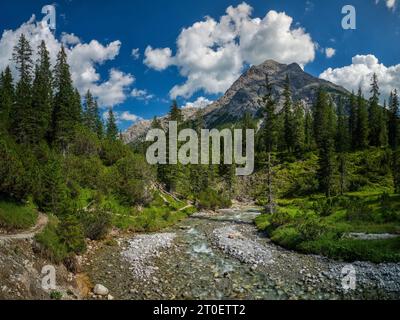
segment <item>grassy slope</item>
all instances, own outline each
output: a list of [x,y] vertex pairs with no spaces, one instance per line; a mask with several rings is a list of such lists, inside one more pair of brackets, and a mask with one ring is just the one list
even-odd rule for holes
[[0,227],[10,231],[16,230],[27,229],[34,226],[37,220],[38,214],[34,207],[28,205],[24,205],[8,201],[0,200]]
[[382,190],[371,190],[362,192],[349,193],[342,197],[338,198],[338,203],[333,205],[331,213],[324,216],[319,204],[323,201],[317,197],[309,197],[279,201],[279,210],[276,216],[280,215],[280,218],[263,215],[257,218],[256,223],[260,230],[266,230],[274,242],[285,247],[306,253],[321,254],[336,259],[351,261],[359,260],[377,262],[400,262],[400,238],[381,240],[362,240],[348,239],[342,236],[351,232],[362,233],[385,233],[400,234],[400,196],[389,196],[382,204]]

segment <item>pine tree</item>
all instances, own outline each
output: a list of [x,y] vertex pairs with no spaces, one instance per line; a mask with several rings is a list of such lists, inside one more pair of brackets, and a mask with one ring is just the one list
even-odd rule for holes
[[153,119],[151,126],[152,129],[162,129],[162,125],[160,120],[155,116]]
[[49,137],[51,128],[52,110],[52,101],[53,97],[52,88],[53,83],[49,53],[47,49],[44,41],[42,41],[38,49],[38,61],[35,70],[35,78],[33,84],[32,108],[34,112],[34,121],[36,130],[32,134],[32,142],[36,143]]
[[184,117],[183,116],[182,111],[179,107],[176,100],[174,100],[172,104],[171,109],[169,113],[169,121],[174,121],[178,122],[178,126],[184,121]]
[[292,126],[293,138],[293,149],[297,155],[297,156],[301,156],[305,148],[306,131],[305,122],[305,114],[303,106],[301,102],[297,102],[294,106],[294,110]]
[[357,149],[358,145],[357,129],[358,125],[358,110],[357,99],[353,91],[350,97],[350,102],[349,100],[350,105],[349,126],[351,148],[354,152]]
[[400,135],[399,126],[399,101],[398,97],[397,90],[394,90],[391,94],[390,98],[389,113],[389,121],[388,125],[389,129],[389,143],[392,149],[392,150],[396,150],[399,145],[399,133]]
[[392,167],[393,182],[394,182],[395,193],[400,194],[400,148],[399,148],[393,152]]
[[372,78],[371,89],[371,97],[369,101],[369,141],[370,145],[376,147],[385,146],[387,142],[386,137],[387,137],[385,133],[387,131],[382,109],[379,105],[379,99],[380,95],[377,75],[374,73]]
[[364,97],[363,96],[361,88],[360,88],[358,93],[357,100],[357,132],[356,137],[357,145],[358,149],[363,150],[369,147],[369,129],[368,112]]
[[12,109],[13,105],[14,97],[14,91],[13,80],[10,68],[8,67],[1,73],[0,80],[0,128],[7,130],[9,129],[10,121],[10,113]]
[[276,110],[276,102],[273,96],[272,87],[271,83],[269,81],[268,75],[266,75],[266,80],[265,85],[266,93],[262,99],[264,118],[263,139],[264,145],[264,149],[267,154],[267,197],[268,201],[265,209],[267,213],[271,214],[275,212],[275,208],[276,206],[274,198],[273,183],[273,174],[274,176],[273,168],[272,157],[271,153],[275,151],[277,148],[279,130],[278,129],[278,116]]
[[20,77],[16,88],[15,97],[15,102],[11,114],[11,128],[17,142],[22,143],[29,143],[30,136],[35,130],[35,125],[33,120],[34,116],[32,108],[32,70],[33,66],[32,57],[32,50],[29,42],[23,34],[19,38],[18,44],[14,47],[13,58]]
[[313,120],[312,113],[308,110],[307,109],[305,116],[305,129],[304,127],[305,133],[304,132],[305,140],[305,148],[307,151],[311,151],[314,147],[314,138],[313,131],[314,133],[313,124]]
[[343,101],[342,98],[339,102],[337,110],[338,123],[337,127],[336,140],[336,148],[337,152],[341,153],[346,152],[349,150],[349,146],[350,138],[348,125],[349,121],[345,112]]
[[286,149],[290,152],[292,152],[294,148],[294,142],[293,121],[294,121],[292,111],[292,96],[290,86],[290,80],[288,74],[286,77],[284,92],[283,91],[284,103],[283,109],[284,117],[284,144]]
[[103,125],[99,114],[98,105],[97,101],[95,99],[91,93],[89,89],[85,96],[84,102],[84,106],[83,117],[84,125],[93,132],[97,134],[99,138],[102,138],[103,134]]
[[326,91],[321,87],[317,95],[317,100],[314,106],[314,134],[316,142],[319,148],[327,137],[332,139],[335,135],[335,120],[332,102],[329,96]]
[[77,101],[78,97],[77,92],[73,86],[69,66],[67,62],[67,56],[64,47],[62,47],[58,55],[55,70],[55,92],[53,118],[53,125],[52,140],[55,146],[61,150],[65,154],[68,150],[69,144],[74,134],[76,126],[81,123],[81,117],[80,102]]
[[319,91],[316,104],[314,107],[314,127],[316,140],[318,148],[319,160],[318,178],[321,191],[325,193],[326,197],[331,197],[335,170],[334,143],[334,139],[336,131],[336,117],[334,109],[329,97],[325,90],[321,88]]
[[115,116],[113,111],[112,108],[110,108],[108,114],[107,122],[106,127],[106,135],[108,139],[112,140],[116,140],[118,136],[118,128],[116,122]]

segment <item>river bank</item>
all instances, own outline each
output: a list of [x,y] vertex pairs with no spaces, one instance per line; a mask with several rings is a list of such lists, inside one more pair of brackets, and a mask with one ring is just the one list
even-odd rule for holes
[[[330,260],[319,256],[305,255],[283,249],[275,245],[254,227],[253,221],[259,213],[256,208],[246,207],[237,207],[229,210],[221,210],[216,213],[198,213],[176,226],[169,228],[161,233],[147,234],[134,237],[128,236],[119,237],[114,245],[102,244],[87,260],[82,268],[93,284],[101,284],[108,288],[113,298],[120,299],[302,299],[398,299],[400,295],[400,264],[392,264],[352,263],[356,273],[356,290],[345,290],[342,285],[343,276],[342,271],[347,264]],[[90,294],[89,299],[100,297]]]

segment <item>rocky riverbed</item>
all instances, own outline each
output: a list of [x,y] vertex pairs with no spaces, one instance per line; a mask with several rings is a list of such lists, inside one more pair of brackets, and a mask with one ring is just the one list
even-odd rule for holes
[[[400,264],[385,264],[357,263],[349,264],[333,261],[319,256],[305,255],[283,249],[271,243],[269,239],[257,231],[253,223],[254,218],[259,214],[256,209],[248,207],[225,210],[214,213],[199,213],[186,220],[182,224],[159,233],[119,239],[116,246],[104,246],[97,250],[86,270],[93,284],[102,283],[116,299],[400,299]],[[355,275],[355,289],[346,289],[346,270],[353,270]]]

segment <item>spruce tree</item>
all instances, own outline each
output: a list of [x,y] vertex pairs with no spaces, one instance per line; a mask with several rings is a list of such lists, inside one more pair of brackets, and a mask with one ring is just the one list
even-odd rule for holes
[[372,78],[371,89],[371,97],[369,101],[369,141],[370,145],[376,147],[385,146],[387,142],[386,137],[386,131],[387,131],[382,108],[379,105],[379,99],[380,95],[377,75],[374,73]]
[[32,49],[29,42],[23,34],[21,34],[18,43],[14,48],[13,56],[13,60],[19,73],[19,80],[17,84],[15,95],[15,102],[11,114],[11,128],[17,142],[22,143],[29,143],[31,136],[35,130],[34,115],[32,108],[32,70],[33,66],[32,57]]
[[84,125],[93,132],[97,134],[99,138],[102,138],[103,134],[103,127],[99,113],[98,107],[98,103],[97,102],[91,93],[89,89],[85,96],[83,107],[84,107],[83,113],[83,117]]
[[297,156],[301,156],[305,148],[306,140],[305,114],[303,106],[301,102],[296,102],[294,106],[293,121],[292,121],[293,143],[293,149]]
[[116,122],[115,116],[113,111],[112,108],[110,108],[108,114],[106,126],[106,135],[108,139],[112,140],[116,140],[118,136],[118,128]]
[[314,127],[316,140],[318,148],[319,160],[318,178],[319,182],[320,190],[325,193],[326,197],[331,197],[333,188],[335,169],[335,159],[334,155],[335,147],[334,139],[336,131],[336,117],[333,105],[331,99],[324,89],[321,88],[318,93],[317,101],[314,107]]
[[346,114],[343,101],[344,100],[340,99],[337,110],[337,115],[338,121],[337,125],[336,142],[336,148],[337,152],[341,153],[346,152],[349,150],[349,146],[350,138],[348,125],[349,121]]
[[266,79],[265,84],[266,93],[262,99],[264,118],[264,126],[262,134],[263,135],[264,149],[267,154],[267,204],[265,209],[267,213],[272,214],[275,212],[275,208],[276,206],[274,197],[273,184],[273,158],[271,153],[277,150],[279,130],[278,117],[276,110],[276,102],[273,96],[272,87],[271,83],[269,81],[268,75],[266,75]]
[[10,68],[8,67],[1,73],[0,80],[0,127],[6,131],[9,129],[10,123],[10,113],[12,109],[13,105],[14,97],[14,91],[13,80]]
[[363,96],[361,88],[359,88],[357,99],[357,132],[356,136],[357,144],[358,149],[363,150],[369,147],[369,130],[368,111],[365,100]]
[[396,150],[399,145],[399,133],[400,135],[399,128],[399,101],[397,91],[398,90],[394,90],[391,94],[390,98],[389,113],[389,121],[388,125],[389,129],[389,143],[392,150]]
[[294,139],[293,124],[294,118],[293,120],[292,105],[292,96],[290,86],[290,80],[288,74],[286,77],[284,92],[283,91],[284,103],[283,109],[284,117],[284,144],[287,151],[292,152],[294,148]]
[[400,194],[400,148],[397,148],[394,152],[393,150],[392,168],[392,172],[394,185],[395,193]]
[[68,150],[69,145],[75,131],[76,126],[81,123],[81,117],[80,102],[78,103],[78,98],[77,91],[74,89],[71,77],[69,66],[67,62],[67,55],[63,46],[58,55],[55,70],[55,92],[53,118],[53,127],[52,138],[53,144],[65,154]]
[[179,107],[176,100],[174,100],[171,107],[169,114],[169,121],[174,121],[178,122],[178,126],[184,121],[184,117],[183,116],[182,111]]
[[33,84],[32,107],[34,114],[33,118],[36,129],[32,137],[32,142],[36,143],[49,137],[51,129],[52,109],[52,101],[53,97],[52,88],[53,85],[50,58],[49,53],[43,40],[38,49],[38,61],[35,70],[35,76]]
[[349,130],[350,138],[351,150],[355,151],[357,149],[358,145],[357,129],[358,127],[358,108],[357,99],[353,91],[350,97],[350,101],[349,102],[350,106],[349,123]]
[[311,151],[314,147],[314,137],[313,132],[314,134],[313,124],[313,120],[312,113],[308,110],[307,109],[305,116],[305,126],[304,131],[305,131],[304,135],[305,137],[305,148],[307,151]]

